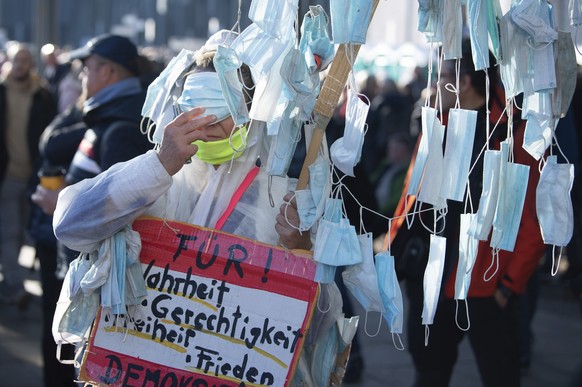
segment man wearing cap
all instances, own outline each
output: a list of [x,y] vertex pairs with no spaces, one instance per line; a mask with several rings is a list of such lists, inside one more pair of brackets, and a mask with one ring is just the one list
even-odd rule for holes
[[117,35],[107,34],[93,38],[84,46],[72,52],[69,58],[82,60],[84,65],[81,77],[83,89],[86,100],[83,107],[83,119],[88,128],[64,180],[69,185],[87,178],[93,177],[118,162],[125,161],[145,152],[153,146],[140,131],[141,109],[146,95],[140,83],[138,65],[139,55],[136,47],[129,39]]

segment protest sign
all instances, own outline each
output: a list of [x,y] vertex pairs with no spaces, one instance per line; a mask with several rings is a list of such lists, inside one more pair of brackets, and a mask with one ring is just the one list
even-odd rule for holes
[[230,234],[186,224],[144,217],[134,222],[133,228],[141,234],[142,246],[140,258],[148,291],[147,297],[132,315],[133,321],[109,315],[102,310],[97,317],[81,369],[80,379],[93,384],[123,386],[199,386],[286,385],[292,377],[310,321],[318,291],[318,284],[314,282],[315,266],[309,251],[287,250]]

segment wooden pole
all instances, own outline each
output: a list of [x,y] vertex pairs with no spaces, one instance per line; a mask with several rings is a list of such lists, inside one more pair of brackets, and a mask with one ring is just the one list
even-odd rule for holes
[[[344,89],[349,75],[360,48],[360,44],[347,45],[349,44],[341,44],[338,48],[337,52],[321,90],[314,109],[315,121],[316,126],[313,133],[301,171],[298,181],[296,189],[301,190],[306,188],[309,180],[309,172],[308,167],[315,161],[325,133],[326,128],[338,103],[340,97]],[[379,0],[374,0],[372,11],[372,18],[376,10]]]

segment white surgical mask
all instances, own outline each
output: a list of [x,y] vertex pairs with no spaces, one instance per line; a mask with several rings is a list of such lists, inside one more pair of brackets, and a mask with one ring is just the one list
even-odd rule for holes
[[[431,234],[430,240],[429,256],[423,279],[423,295],[424,293],[422,316],[422,324],[426,326],[433,324],[434,318],[437,308],[441,286],[442,279],[444,268],[446,249],[446,238]],[[428,334],[425,334],[425,345],[428,345]]]
[[429,141],[434,131],[436,121],[440,122],[437,117],[437,112],[434,108],[423,106],[421,109],[421,128],[422,132],[419,146],[417,152],[414,165],[407,192],[408,195],[417,195],[419,190],[426,163],[428,156]]
[[442,43],[444,60],[457,59],[462,58],[463,17],[462,13],[461,0],[444,0],[443,23],[443,45]]
[[222,92],[227,104],[230,113],[236,126],[243,125],[249,121],[249,114],[245,99],[243,92],[243,86],[238,76],[238,70],[242,63],[239,61],[235,51],[225,46],[219,45],[216,53],[213,59],[214,66],[218,75]]
[[215,115],[216,119],[214,122],[222,121],[230,116],[229,108],[223,95],[219,79],[218,74],[214,72],[196,72],[187,76],[181,96],[176,101],[182,112],[188,111],[196,107],[205,107],[204,116]]
[[471,281],[471,274],[477,256],[478,240],[475,239],[468,234],[469,226],[475,217],[475,214],[461,214],[460,219],[459,252],[459,256],[455,282],[455,293],[454,298],[457,300],[466,300]]
[[437,209],[442,209],[446,207],[446,200],[440,193],[443,182],[444,170],[444,158],[442,146],[444,136],[445,128],[437,119],[434,123],[435,126],[430,140],[426,165],[422,182],[418,196],[418,201],[431,204]]
[[492,150],[488,150],[484,152],[483,173],[483,187],[479,203],[478,211],[473,219],[468,232],[470,236],[478,240],[484,241],[488,239],[491,229],[496,209],[498,196],[500,167],[502,155],[500,151]]
[[266,33],[277,38],[282,40],[289,36],[293,32],[293,28],[298,10],[298,0],[252,0],[248,15],[250,19]]
[[488,13],[487,15],[488,2],[484,0],[468,0],[468,16],[469,20],[468,25],[470,34],[472,57],[475,70],[482,70],[490,67],[489,61],[488,34]]
[[461,109],[450,109],[447,131],[446,147],[444,157],[443,180],[440,193],[441,197],[457,201],[463,201],[465,191],[467,183],[474,141],[477,118],[477,111]]

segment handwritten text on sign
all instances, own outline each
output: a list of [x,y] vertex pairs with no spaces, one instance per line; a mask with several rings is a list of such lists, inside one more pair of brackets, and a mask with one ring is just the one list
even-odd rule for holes
[[199,386],[284,385],[289,381],[293,373],[310,319],[318,287],[314,280],[315,266],[308,252],[301,253],[288,251],[229,234],[179,223],[170,223],[155,219],[140,219],[133,224],[134,229],[140,233],[142,240],[141,260],[148,291],[148,295],[129,330],[118,329],[108,316],[101,314],[93,332],[81,374],[82,379],[100,384],[135,386]]

